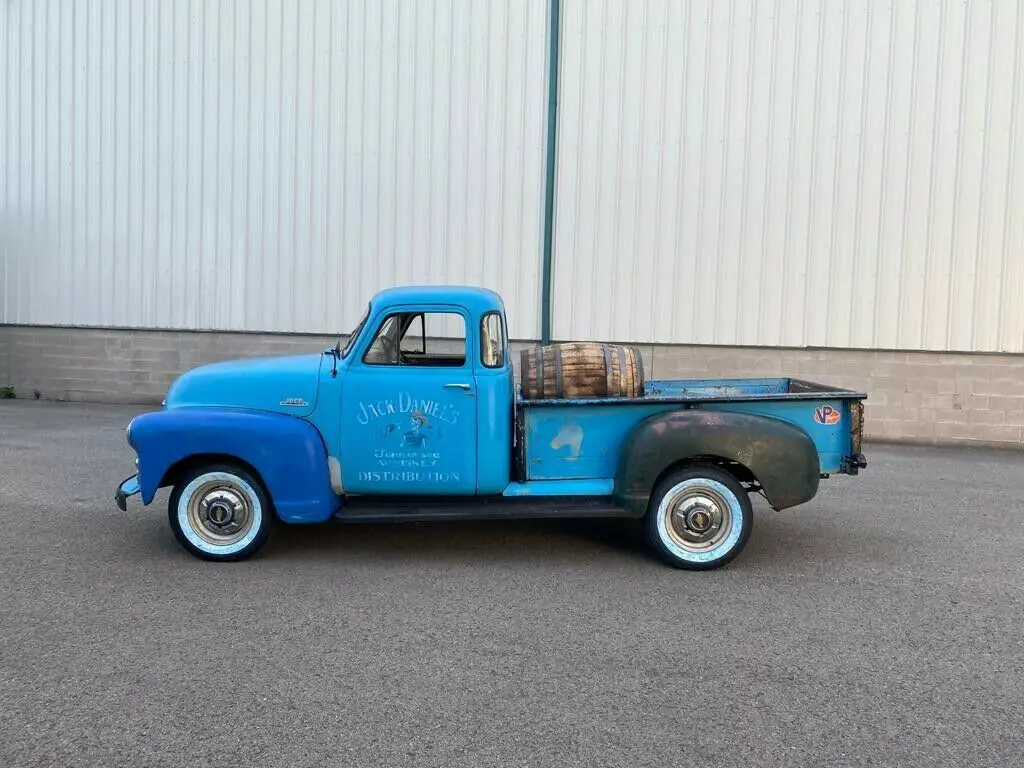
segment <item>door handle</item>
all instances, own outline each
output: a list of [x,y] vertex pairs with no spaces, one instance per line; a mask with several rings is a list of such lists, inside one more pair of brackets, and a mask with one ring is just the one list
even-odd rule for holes
[[471,389],[471,385],[466,383],[446,383],[443,388],[453,388],[462,389],[467,391]]

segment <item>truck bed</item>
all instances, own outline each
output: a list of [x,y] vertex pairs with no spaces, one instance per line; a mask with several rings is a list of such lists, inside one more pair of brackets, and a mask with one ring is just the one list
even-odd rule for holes
[[861,400],[866,399],[866,393],[859,392],[794,378],[739,378],[734,379],[684,380],[651,380],[645,382],[643,396],[638,398],[612,397],[545,399],[524,400],[521,396],[521,392],[517,391],[517,405],[548,407],[555,406],[603,405],[644,405],[652,402],[665,403],[680,403],[765,400],[810,400],[832,397]]
[[844,459],[860,451],[864,393],[794,378],[748,378],[742,379],[684,380],[655,380],[646,382],[643,396],[634,398],[579,398],[524,400],[518,391],[516,399],[517,468],[520,482],[547,480],[594,480],[614,477],[620,447],[634,426],[651,415],[677,409],[698,409],[709,412],[709,425],[715,412],[749,413],[784,420],[805,429],[818,449],[822,473],[838,473],[844,470]]

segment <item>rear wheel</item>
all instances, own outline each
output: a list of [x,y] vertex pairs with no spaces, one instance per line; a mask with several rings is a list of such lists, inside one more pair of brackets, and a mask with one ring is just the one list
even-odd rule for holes
[[711,466],[694,466],[674,472],[659,483],[651,497],[644,524],[647,541],[663,560],[677,568],[705,570],[723,566],[740,553],[749,538],[753,520],[752,506],[746,491],[736,478],[727,472]]
[[269,536],[273,522],[271,503],[260,482],[249,473],[238,467],[227,465],[217,465],[197,468],[185,474],[175,486],[169,501],[168,514],[171,527],[179,543],[192,554],[202,559],[220,561],[245,559],[261,548]]

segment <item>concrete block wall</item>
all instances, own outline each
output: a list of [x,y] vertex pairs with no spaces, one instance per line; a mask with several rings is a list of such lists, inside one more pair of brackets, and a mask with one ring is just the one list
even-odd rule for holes
[[72,401],[159,404],[174,378],[186,371],[203,364],[237,358],[305,353],[324,349],[336,343],[337,337],[205,332],[150,331],[11,326],[10,331],[10,379],[19,397],[33,397],[37,391],[41,398]]
[[[941,444],[948,443],[1024,448],[1024,355],[957,354],[871,351],[640,345],[648,378],[696,378],[793,376],[868,392],[864,435],[869,439]],[[55,328],[0,326],[0,385],[13,384],[20,397],[33,397],[36,391],[45,399],[159,404],[172,380],[182,372],[202,364],[227,359],[319,351],[337,342],[335,337],[260,334]],[[513,362],[519,368],[519,350],[533,343],[513,342]]]

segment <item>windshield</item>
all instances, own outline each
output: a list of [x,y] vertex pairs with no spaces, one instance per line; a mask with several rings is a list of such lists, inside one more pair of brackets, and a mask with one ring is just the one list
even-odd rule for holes
[[368,305],[361,319],[355,329],[353,330],[341,352],[341,357],[344,358],[348,355],[352,347],[356,340],[360,335],[363,328],[370,314],[370,306]]

